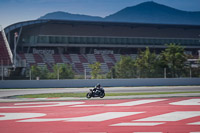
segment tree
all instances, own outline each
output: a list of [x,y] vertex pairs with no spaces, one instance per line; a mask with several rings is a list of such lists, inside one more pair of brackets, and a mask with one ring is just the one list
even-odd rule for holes
[[116,78],[115,66],[114,68],[113,66],[107,74],[106,73],[106,78],[110,78],[108,79],[112,78],[110,79]]
[[44,67],[39,67],[40,71],[40,76],[39,74],[40,79],[47,79],[48,77],[49,70],[48,70],[46,66]]
[[139,77],[146,78],[148,78],[158,76],[156,73],[160,73],[157,71],[159,70],[158,67],[158,59],[154,51],[154,53],[151,53],[148,47],[147,47],[145,51],[141,52],[140,53],[136,60],[136,64],[138,72]]
[[177,45],[172,43],[166,46],[168,47],[162,52],[160,56],[161,66],[164,68],[168,68],[169,72],[170,70],[171,76],[172,77],[180,77],[184,70],[184,66],[186,61],[187,61],[186,55],[184,53],[184,48],[179,45]]
[[135,64],[134,60],[129,56],[121,56],[121,57],[120,61],[116,63],[114,73],[115,71],[115,76],[118,78],[131,78],[135,76],[136,75]]
[[53,73],[49,73],[49,76],[47,76],[51,79],[58,79],[56,78],[63,79],[73,79],[74,77],[74,73],[71,66],[67,64],[60,64],[62,65],[55,64],[53,67],[54,72]]
[[37,79],[35,78],[38,77],[41,79],[47,79],[48,78],[48,74],[49,72],[47,68],[45,67],[39,67],[35,65],[31,66],[31,75],[33,79]]
[[34,66],[31,66],[31,78],[33,79],[37,79],[35,78],[40,76],[40,71],[39,67],[36,66],[36,65],[32,65]]
[[60,79],[73,79],[74,77],[74,73],[71,66],[67,64],[63,64],[61,65],[60,66],[60,72],[59,70],[60,74]]
[[101,77],[99,76],[101,72],[101,67],[100,69],[101,65],[100,62],[95,62],[97,63],[91,64],[88,66],[92,69],[91,74],[92,78],[91,76],[92,79],[98,79],[96,78]]

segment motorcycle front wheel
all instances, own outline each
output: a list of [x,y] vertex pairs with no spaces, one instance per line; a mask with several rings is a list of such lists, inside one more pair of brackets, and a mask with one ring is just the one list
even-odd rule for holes
[[87,97],[88,99],[91,98],[91,93],[87,93],[86,95],[86,99]]
[[101,93],[100,98],[103,98],[105,95],[105,93]]

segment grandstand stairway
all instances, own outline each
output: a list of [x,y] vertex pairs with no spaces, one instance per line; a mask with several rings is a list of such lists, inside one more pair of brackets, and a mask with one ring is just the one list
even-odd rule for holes
[[55,61],[55,63],[63,63],[63,61],[60,54],[54,54],[53,57]]
[[114,68],[114,64],[111,62],[107,63],[107,64],[109,71],[113,66]]
[[117,61],[114,55],[113,54],[108,54],[108,55],[110,58],[110,60],[111,58],[114,63],[117,62]]
[[101,54],[95,54],[96,61],[102,63],[104,63],[104,60]]
[[81,54],[78,55],[79,57],[80,62],[84,63],[88,63],[88,60],[85,58],[87,57]]
[[44,62],[42,58],[39,54],[33,54],[34,58],[36,63],[43,63]]
[[72,63],[72,60],[69,54],[64,54],[62,57],[63,60],[69,63]]

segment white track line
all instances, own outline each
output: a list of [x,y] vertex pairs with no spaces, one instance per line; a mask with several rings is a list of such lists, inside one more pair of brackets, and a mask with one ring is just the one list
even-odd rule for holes
[[188,123],[188,125],[200,125],[200,122],[195,122],[193,123]]
[[106,112],[108,113],[96,114],[97,115],[86,116],[74,118],[70,118],[66,121],[70,121],[83,122],[97,122],[113,119],[123,117],[137,114],[144,113],[142,112]]
[[101,106],[107,106],[111,107],[116,106],[134,106],[144,104],[155,102],[157,102],[166,100],[168,99],[149,99],[147,100],[139,100],[128,102],[119,103],[115,104],[98,104],[84,105],[79,105],[69,106],[72,107],[86,107]]
[[[17,103],[13,105],[15,106],[4,106],[0,107],[1,108],[26,108],[41,107],[48,107],[63,106],[70,106],[68,105],[72,106],[71,105],[79,104],[83,104],[86,102],[33,102],[29,103]],[[42,105],[43,104],[45,105]]]
[[176,111],[178,112],[174,112],[160,115],[150,117],[137,120],[134,121],[154,121],[152,122],[157,121],[164,121],[162,122],[169,121],[177,121],[190,118],[198,116],[200,116],[200,111]]
[[23,120],[17,121],[20,122],[46,122],[61,121],[70,122],[68,121],[79,122],[99,122],[113,119],[117,118],[124,117],[137,114],[144,113],[142,112],[107,112],[105,113],[98,114],[92,115],[79,117],[69,118],[39,118]]
[[172,105],[200,105],[200,99],[187,99],[189,100],[184,100],[176,102],[170,103]]
[[162,122],[158,122],[160,123],[121,123],[110,125],[113,126],[154,126],[162,124],[165,124]]
[[132,132],[135,133],[163,133],[161,132]]

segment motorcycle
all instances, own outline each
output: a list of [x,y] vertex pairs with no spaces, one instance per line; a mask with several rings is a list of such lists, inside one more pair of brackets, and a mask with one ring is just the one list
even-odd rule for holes
[[88,93],[87,92],[86,96],[88,99],[92,97],[98,97],[103,98],[105,96],[105,92],[103,88],[100,89],[95,91],[94,89],[90,89]]

